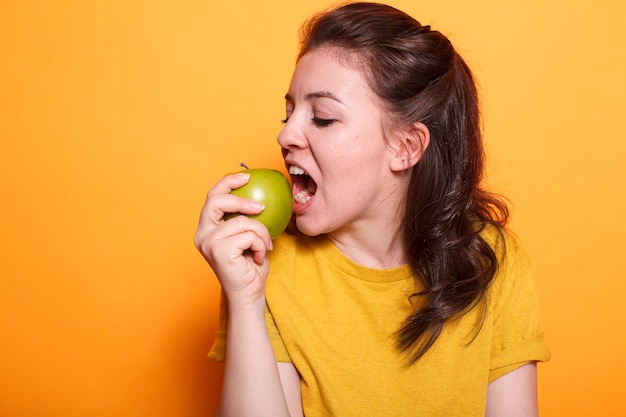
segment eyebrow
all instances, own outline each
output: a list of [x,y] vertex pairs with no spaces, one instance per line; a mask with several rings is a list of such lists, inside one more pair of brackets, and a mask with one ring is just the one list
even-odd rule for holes
[[[327,98],[335,101],[341,104],[344,104],[337,96],[332,93],[328,91],[317,91],[319,92],[314,92],[306,94],[305,96],[305,100],[310,100],[320,98]],[[292,97],[288,94],[285,95],[285,100],[289,101],[293,101]]]

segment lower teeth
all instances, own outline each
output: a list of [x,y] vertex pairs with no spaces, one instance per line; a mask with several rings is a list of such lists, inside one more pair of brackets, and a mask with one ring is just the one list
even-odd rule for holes
[[300,204],[304,204],[312,198],[312,195],[307,191],[309,190],[302,190],[295,196],[294,197],[294,201],[295,201]]

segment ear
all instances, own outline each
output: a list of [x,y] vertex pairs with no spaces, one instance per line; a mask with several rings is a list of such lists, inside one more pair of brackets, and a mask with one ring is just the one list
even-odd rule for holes
[[396,153],[395,157],[392,159],[390,167],[394,171],[401,171],[408,170],[414,166],[421,159],[429,144],[430,140],[430,133],[428,127],[424,124],[420,122],[416,122],[405,129],[400,130],[394,136],[392,147]]

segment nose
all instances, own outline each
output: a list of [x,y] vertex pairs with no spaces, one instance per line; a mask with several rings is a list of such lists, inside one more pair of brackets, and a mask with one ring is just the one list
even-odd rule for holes
[[277,139],[278,144],[280,145],[284,152],[297,148],[303,148],[307,147],[307,141],[306,137],[298,125],[292,114],[292,116],[285,123],[283,127],[279,133]]

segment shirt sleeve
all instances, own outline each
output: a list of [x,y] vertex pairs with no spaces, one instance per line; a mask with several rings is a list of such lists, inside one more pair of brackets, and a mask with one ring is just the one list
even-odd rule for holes
[[490,366],[489,382],[530,362],[549,361],[551,354],[545,341],[541,323],[539,302],[534,279],[534,268],[528,256],[522,249],[516,239],[509,235],[506,239],[506,251],[504,255],[504,260],[500,265],[498,275],[492,289],[490,303],[493,308],[493,337]]

